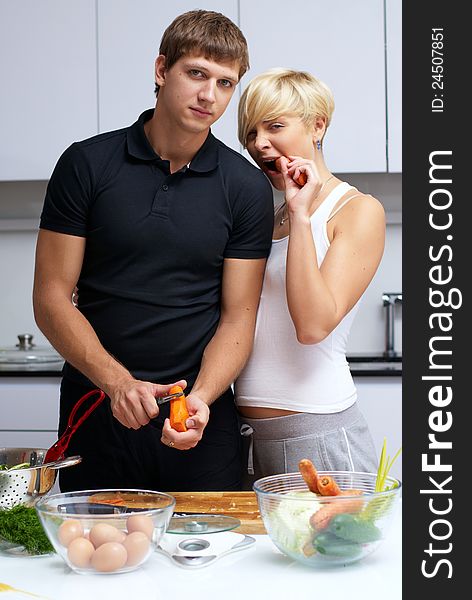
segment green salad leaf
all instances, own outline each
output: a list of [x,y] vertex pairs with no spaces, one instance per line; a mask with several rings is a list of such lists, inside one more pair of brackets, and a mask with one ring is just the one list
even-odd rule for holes
[[9,467],[5,464],[1,464],[0,467],[0,471],[9,471],[22,469],[31,467],[29,462],[25,462]]

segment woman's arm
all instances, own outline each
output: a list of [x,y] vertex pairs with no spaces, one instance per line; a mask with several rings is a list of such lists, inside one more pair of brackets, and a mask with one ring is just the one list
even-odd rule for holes
[[288,249],[286,283],[288,307],[295,326],[299,342],[305,344],[314,344],[323,340],[339,323],[359,299],[371,281],[378,267],[383,253],[385,236],[385,215],[381,202],[370,196],[362,195],[347,203],[333,219],[331,244],[320,268],[318,268],[316,252],[309,217],[296,210],[290,216],[290,233]]

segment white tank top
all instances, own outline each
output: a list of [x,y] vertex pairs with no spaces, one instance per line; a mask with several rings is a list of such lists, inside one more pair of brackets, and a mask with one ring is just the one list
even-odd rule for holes
[[[235,383],[235,401],[240,406],[266,407],[312,413],[335,413],[350,407],[356,400],[357,394],[346,358],[346,349],[349,331],[359,305],[359,301],[325,339],[318,344],[304,345],[298,342],[295,328],[289,313],[286,297],[286,261],[288,242],[288,236],[279,240],[273,240],[271,252],[267,262],[262,292],[258,310],[253,351],[244,369]],[[311,217],[311,224],[319,266],[322,262],[330,245],[327,233],[327,223],[336,204],[347,191],[355,188],[344,182],[334,188]]]

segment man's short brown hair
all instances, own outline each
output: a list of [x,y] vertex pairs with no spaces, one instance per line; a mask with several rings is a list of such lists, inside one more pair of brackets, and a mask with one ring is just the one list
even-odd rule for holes
[[[167,70],[183,56],[195,53],[201,53],[205,58],[217,61],[239,61],[239,80],[249,68],[249,62],[247,42],[239,27],[223,14],[214,11],[194,10],[179,15],[167,28],[162,37],[158,54],[165,56],[165,63]],[[160,87],[156,84],[156,95]]]

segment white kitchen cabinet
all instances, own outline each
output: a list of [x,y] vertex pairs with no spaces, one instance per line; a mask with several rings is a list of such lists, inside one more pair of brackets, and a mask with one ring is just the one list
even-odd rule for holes
[[[384,377],[380,376],[364,377],[354,377],[358,393],[358,404],[368,424],[379,456],[385,437],[387,441],[387,452],[391,458],[402,445],[402,377]],[[402,478],[402,452],[389,473],[400,479]]]
[[95,0],[82,0],[78,2],[65,2],[61,0],[18,0],[14,2],[1,1],[0,6],[0,53],[2,57],[0,71],[2,90],[0,97],[0,180],[33,180],[48,179],[59,156],[70,143],[97,133],[97,89]]
[[[121,128],[133,123],[144,109],[154,107],[156,99],[154,93],[154,60],[158,56],[160,42],[163,32],[177,15],[198,8],[193,0],[175,0],[171,3],[157,2],[153,0],[141,0],[138,4],[133,0],[98,0],[98,32],[99,128],[101,132]],[[237,90],[225,114],[212,128],[212,132],[225,143],[237,150],[239,146],[237,139]],[[207,0],[204,6],[205,10],[213,10],[224,14],[236,23],[238,22],[238,0]]]
[[[4,58],[0,67],[0,76],[5,93],[0,96],[0,181],[27,180],[48,180],[60,154],[73,141],[131,124],[143,110],[154,105],[154,63],[163,31],[178,14],[196,8],[192,0],[177,0],[170,4],[147,0],[83,0],[77,3],[58,0],[0,2],[0,49]],[[243,89],[253,76],[270,67],[283,66],[309,70],[326,82],[335,94],[336,108],[325,146],[328,165],[337,173],[386,172],[387,116],[388,116],[388,171],[401,172],[401,1],[386,0],[386,40],[384,28],[384,0],[334,0],[330,2],[295,0],[288,4],[281,0],[208,0],[204,8],[221,12],[239,24],[248,41],[252,68],[242,81]],[[225,114],[213,128],[215,135],[237,150],[237,104],[241,90],[237,90]],[[385,70],[385,41],[387,50],[387,74]]]
[[249,45],[251,69],[243,80],[243,89],[251,78],[269,68],[277,66],[309,71],[327,84],[333,92],[336,106],[332,122],[326,136],[324,151],[329,168],[336,172],[386,172],[386,140],[384,22],[383,0],[359,0],[352,2],[341,0],[307,2],[303,0],[280,1],[268,0],[240,0],[240,26],[246,37]]
[[57,441],[57,432],[53,431],[9,431],[7,432],[0,430],[0,447],[11,448],[48,448]]
[[386,51],[387,73],[387,104],[388,126],[388,172],[402,172],[402,166],[402,4],[401,0],[386,0]]
[[59,414],[59,401],[60,377],[19,377],[1,376],[0,381],[0,447],[48,447],[57,440],[57,433]]

